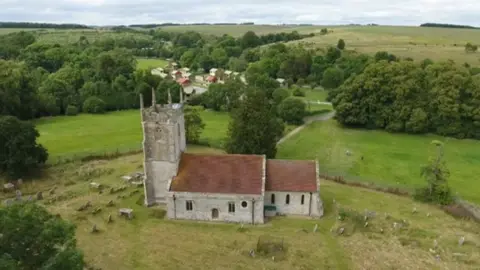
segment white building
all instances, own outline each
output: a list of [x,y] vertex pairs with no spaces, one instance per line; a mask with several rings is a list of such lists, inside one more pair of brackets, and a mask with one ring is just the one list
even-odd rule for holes
[[323,204],[319,194],[320,187],[318,163],[314,161],[270,160],[260,155],[219,155],[189,154],[185,153],[186,146],[184,117],[182,104],[153,105],[141,110],[144,135],[145,201],[146,206],[158,203],[167,203],[167,217],[171,219],[183,219],[264,224],[264,217],[279,214],[301,215],[321,218],[323,214]]

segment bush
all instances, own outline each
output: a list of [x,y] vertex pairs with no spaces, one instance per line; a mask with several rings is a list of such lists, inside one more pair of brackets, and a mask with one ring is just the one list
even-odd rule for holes
[[87,113],[98,114],[104,113],[106,109],[106,103],[101,99],[97,97],[93,96],[88,98],[87,98],[83,104],[83,111]]
[[295,87],[292,92],[293,96],[300,97],[305,97],[305,91],[304,91],[300,88],[299,87]]
[[70,105],[68,106],[67,106],[65,114],[68,116],[74,116],[78,114],[78,110],[76,106]]
[[45,163],[48,157],[47,150],[41,145],[37,144],[36,140],[39,134],[32,123],[21,121],[15,117],[11,116],[0,117],[0,172],[6,173],[8,177],[15,178],[21,177],[36,168]]
[[305,79],[301,78],[297,80],[297,84],[301,86],[305,85]]
[[429,187],[425,187],[416,189],[414,195],[413,194],[414,199],[423,202],[427,203],[431,203],[443,205],[449,205],[454,202],[454,198],[451,189],[445,184],[442,185],[434,185],[431,192]]
[[304,101],[300,99],[292,97],[286,99],[279,105],[278,110],[279,115],[285,122],[293,124],[301,124],[303,123],[303,119],[305,116],[307,112],[306,111],[306,105]]
[[279,88],[275,90],[272,95],[273,99],[276,104],[279,104],[284,100],[290,96],[290,94],[288,90],[284,88]]

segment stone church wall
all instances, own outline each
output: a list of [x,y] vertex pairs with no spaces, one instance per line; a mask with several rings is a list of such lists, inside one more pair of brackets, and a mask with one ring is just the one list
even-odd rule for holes
[[[215,221],[230,222],[252,224],[252,219],[255,224],[264,224],[264,208],[263,197],[260,195],[247,195],[225,194],[207,194],[199,193],[177,192],[169,195],[167,199],[167,215],[169,219],[182,219],[208,221]],[[235,203],[235,213],[229,213],[229,202]],[[193,208],[190,212],[187,209],[187,201],[191,201]],[[218,218],[214,218],[212,215],[215,210],[212,209],[217,209],[218,213]],[[246,203],[246,207],[242,207],[242,203]],[[175,201],[173,198],[175,194]]]
[[[275,205],[278,214],[293,215],[297,215],[314,216],[319,217],[323,215],[323,206],[319,197],[318,193],[300,192],[279,192],[265,191],[265,205]],[[272,203],[272,193],[275,196],[274,203]],[[301,200],[302,194],[304,197],[304,202],[302,205]],[[289,200],[288,205],[286,198],[289,194]]]

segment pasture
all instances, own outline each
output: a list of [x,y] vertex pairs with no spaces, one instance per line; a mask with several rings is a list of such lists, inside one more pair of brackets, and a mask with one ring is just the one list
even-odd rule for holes
[[137,69],[151,69],[160,67],[163,68],[168,64],[168,61],[162,59],[152,58],[137,58]]
[[25,31],[34,31],[39,29],[31,28],[0,28],[0,35],[3,35],[16,32]]
[[[323,122],[316,122],[307,127],[281,145],[277,153],[277,158],[296,159],[313,159],[318,158],[321,172],[333,175],[342,175],[347,180],[362,182],[370,182],[382,186],[393,186],[410,189],[424,185],[425,181],[420,175],[420,166],[426,163],[433,149],[430,143],[433,139],[445,142],[445,159],[450,172],[449,185],[463,198],[480,204],[480,197],[478,192],[480,185],[477,179],[480,172],[480,142],[473,140],[460,140],[430,135],[419,135],[393,134],[382,131],[372,131],[356,129],[348,129],[338,126],[334,119]],[[351,156],[346,155],[347,150],[352,152]]]
[[263,35],[271,33],[290,32],[294,31],[298,31],[304,33],[311,33],[308,31],[318,28],[316,27],[305,26],[271,25],[180,25],[178,26],[168,26],[160,27],[160,29],[171,32],[182,32],[193,31],[209,35],[216,35],[220,36],[226,34],[238,37],[249,31],[254,31],[258,35]]
[[[130,187],[114,195],[107,192],[100,193],[89,188],[89,183],[94,182],[110,187],[119,187],[123,185],[122,176],[142,169],[143,154],[136,154],[122,157],[112,160],[69,163],[48,168],[44,178],[25,183],[22,189],[23,195],[31,194],[41,190],[45,197],[41,202],[52,212],[75,223],[77,227],[76,235],[79,247],[84,251],[86,261],[95,268],[114,269],[302,269],[473,269],[480,264],[480,227],[472,222],[456,220],[435,207],[416,203],[407,198],[337,184],[326,181],[321,181],[321,195],[325,205],[325,216],[317,221],[308,218],[276,217],[263,225],[253,226],[247,225],[240,231],[240,225],[167,220],[163,218],[161,207],[147,208],[141,205],[143,188]],[[261,256],[258,252],[254,258],[249,256],[249,251],[256,248],[258,238],[266,235],[283,238],[287,253],[282,257]],[[346,221],[339,221],[337,217],[342,208],[362,216],[360,224],[347,216]],[[129,221],[118,217],[118,208],[131,207],[134,211],[134,219]],[[212,149],[188,146],[190,152],[218,153]],[[89,200],[93,208],[81,212],[76,209]],[[364,227],[363,216],[366,210],[373,213],[368,222],[368,227]],[[402,228],[394,228],[392,223],[405,221]],[[458,246],[459,236],[465,236],[465,245]],[[90,232],[94,223],[100,231],[95,234]],[[346,228],[344,235],[337,235],[338,228]],[[15,195],[0,193],[1,200]],[[51,195],[46,191],[57,186],[55,194]],[[115,204],[111,207],[105,206],[111,199]],[[106,223],[109,215],[113,217],[113,223]],[[99,213],[93,214],[92,209],[101,208]],[[317,233],[312,231],[318,223]],[[438,241],[438,246],[434,247],[434,240]],[[417,209],[418,213],[412,213],[413,208]]]
[[[63,116],[47,118],[42,118],[35,121],[36,126],[40,134],[38,141],[48,149],[49,153],[49,163],[54,163],[63,159],[72,159],[89,155],[140,150],[143,137],[141,128],[140,111],[138,110],[113,112],[102,115],[97,115],[83,114],[73,117]],[[220,147],[225,137],[229,119],[229,114],[209,111],[202,111],[201,116],[206,126],[202,134],[201,140],[216,147]]]
[[428,58],[438,61],[451,59],[460,64],[467,63],[474,65],[479,65],[480,53],[466,53],[464,47],[467,42],[474,44],[480,44],[480,30],[476,29],[463,29],[441,28],[390,26],[356,26],[352,27],[340,27],[328,28],[333,31],[325,35],[317,35],[313,37],[291,42],[293,43],[302,43],[310,47],[317,48],[324,48],[330,45],[335,46],[339,39],[344,39],[346,43],[346,49],[356,51],[362,53],[374,54],[379,51],[387,51],[401,57],[410,57],[418,61]]

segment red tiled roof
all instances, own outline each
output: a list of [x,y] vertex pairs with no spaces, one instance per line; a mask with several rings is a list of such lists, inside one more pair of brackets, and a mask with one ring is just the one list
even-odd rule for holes
[[184,153],[181,158],[178,175],[173,180],[171,184],[170,190],[177,192],[219,193],[236,194],[262,194],[262,185],[263,165],[264,157],[257,155],[206,155],[188,154]]
[[177,82],[182,85],[187,84],[191,83],[189,82],[191,81],[187,78],[180,78],[176,80],[178,81]]
[[215,76],[210,76],[212,75],[208,76],[206,80],[210,82],[214,82],[218,80],[217,79]]
[[316,173],[316,165],[315,161],[284,160],[267,160],[266,169],[266,184],[265,191],[281,191],[304,192],[317,192]]

